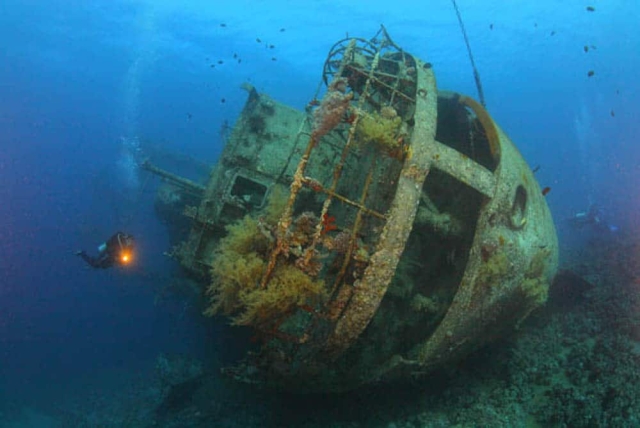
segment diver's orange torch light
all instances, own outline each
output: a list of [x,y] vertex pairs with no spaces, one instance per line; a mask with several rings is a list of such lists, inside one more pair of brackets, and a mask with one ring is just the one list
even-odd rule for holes
[[128,264],[132,261],[133,257],[132,258],[132,253],[128,251],[123,251],[120,256],[120,260],[123,265],[127,265]]

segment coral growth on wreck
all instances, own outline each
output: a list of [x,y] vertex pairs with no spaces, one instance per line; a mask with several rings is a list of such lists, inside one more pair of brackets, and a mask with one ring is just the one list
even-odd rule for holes
[[[206,291],[211,301],[204,314],[211,316],[221,314],[231,316],[233,324],[258,326],[274,321],[299,307],[311,306],[326,297],[324,281],[314,278],[290,263],[287,257],[294,257],[293,251],[277,263],[267,283],[263,285],[262,282],[270,255],[275,245],[275,225],[286,202],[286,194],[277,191],[272,193],[268,204],[261,216],[257,219],[248,215],[227,227],[227,235],[221,239],[216,250],[212,266],[212,281]],[[312,229],[308,223],[314,221],[304,212],[294,223],[293,233],[308,234]],[[297,241],[304,242],[308,241],[301,236]]]
[[525,277],[521,287],[527,297],[537,306],[541,305],[547,301],[549,288],[549,282],[545,275],[550,252],[547,248],[539,250],[535,253],[525,273]]
[[403,139],[401,131],[402,119],[392,107],[383,107],[379,113],[375,112],[371,113],[363,113],[357,125],[357,133],[358,139],[361,145],[368,144],[372,144],[378,149],[390,155],[396,155],[401,147]]
[[347,80],[344,78],[335,78],[331,83],[319,106],[313,113],[313,125],[312,138],[317,141],[323,136],[336,127],[342,120],[349,107],[351,99],[353,98],[353,93],[347,93]]

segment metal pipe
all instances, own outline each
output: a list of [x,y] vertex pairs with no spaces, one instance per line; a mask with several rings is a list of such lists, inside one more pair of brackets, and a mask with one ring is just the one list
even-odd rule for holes
[[140,164],[141,168],[159,176],[168,181],[187,190],[192,192],[197,195],[201,195],[205,192],[205,187],[192,181],[169,172],[157,167],[149,162],[147,159]]

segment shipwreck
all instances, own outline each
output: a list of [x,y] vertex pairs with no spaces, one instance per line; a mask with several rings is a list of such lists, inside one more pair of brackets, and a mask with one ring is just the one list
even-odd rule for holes
[[293,109],[248,86],[248,99],[205,186],[186,180],[146,162],[142,166],[167,180],[157,198],[176,238],[181,241],[171,253],[189,275],[199,279],[206,315],[218,315],[254,330],[260,344],[224,373],[246,382],[299,391],[342,391],[370,383],[426,376],[436,368],[460,359],[479,347],[513,330],[530,312],[544,303],[558,264],[558,244],[554,225],[541,188],[518,150],[481,104],[468,96],[438,89],[432,65],[396,46],[383,28],[373,39],[347,38],[332,46],[322,70],[322,94],[317,94],[304,111]]

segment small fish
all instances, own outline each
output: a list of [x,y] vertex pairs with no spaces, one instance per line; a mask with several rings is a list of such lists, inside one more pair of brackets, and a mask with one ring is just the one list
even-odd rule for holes
[[308,104],[308,106],[312,107],[314,106],[318,106],[320,105],[320,101],[316,98],[313,98]]
[[267,47],[269,47],[271,49],[275,48],[275,45],[271,44]]
[[262,43],[261,39],[260,38],[256,38],[256,42],[258,43]]
[[589,46],[585,45],[583,48],[583,49],[586,54],[589,50]]
[[225,62],[222,60],[218,60],[217,62],[218,64],[222,64]]
[[591,6],[587,6],[586,9],[586,10],[590,12],[594,12],[595,11],[595,7]]
[[534,173],[535,173],[540,169],[540,165],[538,165],[534,167],[532,171]]
[[287,30],[284,28],[280,28],[279,32],[280,30],[280,32],[284,32]]
[[192,115],[191,113],[187,113],[187,117],[189,121],[190,120],[192,119]]
[[220,23],[220,27],[227,27],[226,23]]
[[556,31],[551,31],[550,36],[554,36],[556,33]]
[[611,117],[615,117],[615,111],[612,109],[610,112]]
[[227,102],[226,101],[226,99],[225,98],[221,98],[220,102],[223,103]]
[[277,61],[277,58],[276,57],[272,57],[271,60],[272,61]]
[[551,191],[551,187],[547,187],[549,186],[543,188],[541,193],[542,193],[543,196],[545,196]]
[[235,59],[238,57],[237,53],[234,53],[233,56],[234,60]]
[[591,77],[595,75],[595,72],[593,70],[589,70],[587,74],[588,77]]
[[238,63],[241,63],[242,60],[239,58],[237,60]]
[[215,64],[210,64],[210,68],[215,68]]
[[492,22],[489,26],[490,30],[493,30],[494,26],[494,25]]

